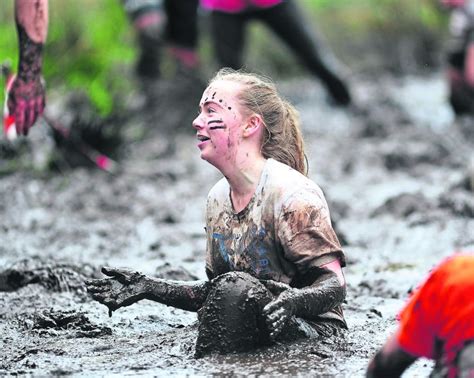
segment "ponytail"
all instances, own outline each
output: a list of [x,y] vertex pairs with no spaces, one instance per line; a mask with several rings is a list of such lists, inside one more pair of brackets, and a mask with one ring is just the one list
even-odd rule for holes
[[275,125],[266,126],[262,146],[262,153],[265,158],[272,158],[283,163],[288,165],[306,176],[307,172],[302,134],[299,126],[300,122],[297,110],[288,102],[282,100],[282,113],[281,122]]

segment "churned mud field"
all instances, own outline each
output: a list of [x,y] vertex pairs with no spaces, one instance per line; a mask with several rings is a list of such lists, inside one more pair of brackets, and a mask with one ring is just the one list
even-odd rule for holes
[[[321,88],[314,81],[302,79],[279,83],[279,87],[301,112],[310,170],[309,174],[325,191],[337,232],[346,252],[348,293],[344,309],[349,328],[344,339],[304,341],[224,356],[215,355],[198,359],[193,358],[197,330],[197,315],[147,301],[119,310],[109,318],[107,308],[91,300],[85,290],[84,279],[100,276],[100,266],[128,267],[153,275],[178,279],[204,279],[204,209],[207,192],[219,176],[217,170],[200,160],[195,138],[188,119],[176,115],[184,106],[162,102],[152,113],[136,112],[124,121],[124,133],[130,140],[118,161],[118,171],[113,175],[91,168],[65,168],[47,173],[21,168],[0,177],[0,374],[101,376],[146,375],[220,375],[363,376],[369,359],[396,326],[395,316],[409,293],[442,258],[457,250],[474,250],[474,200],[472,185],[474,122],[468,119],[455,120],[445,101],[446,92],[441,74],[428,77],[380,77],[377,81],[362,77],[354,78],[354,91],[360,105],[357,110],[339,110],[326,104]],[[404,376],[427,376],[431,368],[429,360],[419,360]],[[41,125],[32,130],[32,141],[43,140]],[[133,139],[130,135],[137,129],[147,131],[146,137]],[[0,159],[3,167],[10,163],[5,153]],[[189,108],[194,109],[199,99],[198,95]]]

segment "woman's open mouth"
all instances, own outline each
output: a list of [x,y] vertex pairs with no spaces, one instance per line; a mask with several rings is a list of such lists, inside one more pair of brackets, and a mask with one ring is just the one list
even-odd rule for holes
[[209,140],[210,138],[206,136],[198,134],[197,137],[198,140],[202,142]]
[[210,140],[210,138],[206,136],[199,134],[197,136],[198,142],[197,147],[200,149],[204,148],[204,146],[206,143],[206,142]]

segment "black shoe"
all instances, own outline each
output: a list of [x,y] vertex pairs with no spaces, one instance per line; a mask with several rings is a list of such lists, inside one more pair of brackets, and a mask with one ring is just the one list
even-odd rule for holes
[[147,30],[149,31],[140,33],[138,39],[140,50],[140,56],[136,66],[136,72],[139,77],[143,79],[158,79],[160,76],[160,67],[161,55],[163,47],[160,35],[152,30]]
[[136,65],[136,73],[140,78],[145,79],[156,79],[160,78],[160,63],[158,57],[152,56],[148,53],[142,53]]
[[350,92],[348,88],[344,82],[337,77],[333,77],[325,83],[327,89],[330,94],[336,105],[345,107],[351,104],[352,100]]

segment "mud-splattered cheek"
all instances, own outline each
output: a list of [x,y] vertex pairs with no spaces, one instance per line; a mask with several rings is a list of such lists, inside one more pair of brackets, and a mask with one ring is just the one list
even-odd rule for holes
[[220,119],[216,120],[211,120],[207,123],[209,130],[211,134],[215,135],[216,138],[211,138],[211,144],[215,150],[219,147],[217,145],[214,141],[214,139],[218,140],[218,138],[222,133],[228,134],[228,130],[228,129],[225,123]]
[[237,137],[233,136],[229,133],[227,140],[227,151],[225,155],[226,159],[229,161],[234,161],[236,160],[237,152],[239,146],[241,142],[241,136]]
[[219,133],[226,132],[227,132],[228,128],[226,124],[220,119],[216,120],[212,120],[207,123],[209,130],[209,132],[217,136],[221,134]]

